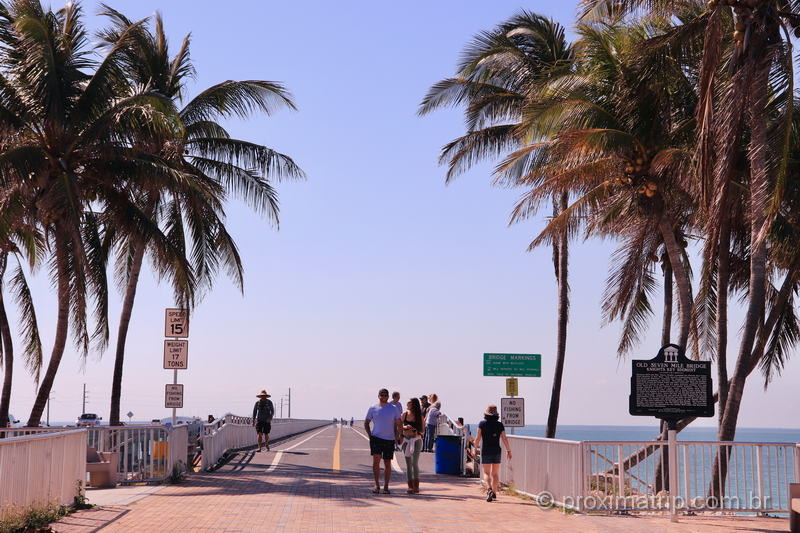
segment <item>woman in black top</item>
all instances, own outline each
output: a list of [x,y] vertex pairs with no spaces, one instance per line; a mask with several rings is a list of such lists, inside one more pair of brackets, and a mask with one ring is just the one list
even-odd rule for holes
[[481,461],[483,469],[484,479],[487,485],[487,501],[490,502],[497,497],[496,494],[499,489],[499,472],[502,452],[500,444],[501,438],[506,449],[507,456],[511,460],[512,454],[508,440],[506,436],[503,424],[499,420],[499,416],[496,405],[490,404],[484,414],[484,420],[480,422],[474,444],[477,450],[483,440],[481,451]]
[[408,486],[407,493],[411,494],[415,494],[419,493],[419,459],[422,446],[422,437],[424,434],[424,423],[418,398],[413,398],[407,402],[407,409],[401,416],[402,423],[403,441],[402,448],[406,462],[406,470],[408,481]]

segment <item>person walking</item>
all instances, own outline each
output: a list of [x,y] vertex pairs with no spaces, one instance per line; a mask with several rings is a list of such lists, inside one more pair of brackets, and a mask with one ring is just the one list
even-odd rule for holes
[[422,447],[422,437],[424,433],[423,419],[420,404],[418,398],[413,398],[407,402],[407,410],[401,415],[403,442],[402,448],[406,463],[406,469],[408,486],[407,493],[412,494],[419,493],[419,458]]
[[433,452],[435,443],[436,431],[438,422],[439,410],[442,405],[438,402],[434,402],[428,410],[425,420],[426,425],[425,432],[425,446],[423,447],[423,451],[428,452]]
[[368,409],[365,419],[364,426],[370,441],[370,450],[373,460],[373,470],[375,485],[372,491],[375,495],[380,493],[380,463],[382,458],[384,463],[384,481],[383,494],[389,494],[389,483],[391,476],[391,461],[394,455],[395,443],[401,440],[400,433],[400,414],[395,407],[388,402],[389,396],[388,390],[384,388],[379,391],[378,396],[379,402]]
[[260,399],[254,404],[252,419],[258,435],[258,452],[262,452],[262,438],[268,452],[270,451],[269,440],[269,434],[271,430],[271,424],[274,414],[274,406],[271,400],[267,399],[271,397],[264,389],[256,396]]
[[[499,489],[499,474],[502,452],[500,444],[501,439],[506,449],[506,453],[509,460],[513,457],[509,442],[506,436],[504,426],[499,420],[499,416],[496,404],[489,404],[484,414],[484,420],[480,422],[474,444],[476,449],[480,449],[484,480],[487,485],[487,502],[497,499],[497,493]],[[481,441],[484,442],[481,448]]]

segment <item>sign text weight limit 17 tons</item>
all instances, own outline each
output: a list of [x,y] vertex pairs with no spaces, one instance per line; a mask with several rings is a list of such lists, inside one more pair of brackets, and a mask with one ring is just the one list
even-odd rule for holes
[[163,368],[170,370],[184,370],[188,368],[188,340],[164,340],[164,361]]

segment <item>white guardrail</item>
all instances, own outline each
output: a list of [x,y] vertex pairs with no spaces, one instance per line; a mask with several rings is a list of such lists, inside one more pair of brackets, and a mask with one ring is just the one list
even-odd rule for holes
[[87,430],[82,429],[25,436],[8,437],[0,439],[0,475],[3,479],[0,483],[0,520],[12,513],[18,513],[30,509],[71,503],[78,493],[86,474],[85,466],[87,439]]
[[[233,415],[227,415],[212,423],[204,425],[202,443],[202,458],[201,469],[207,470],[217,463],[227,451],[257,446],[257,434],[252,422],[252,418]],[[330,420],[281,419],[273,419],[271,426],[270,441],[280,438],[300,433],[332,423]]]
[[[23,428],[0,429],[0,444],[17,437],[24,436],[39,438],[71,431],[79,431],[85,433],[85,441],[80,461],[85,477],[86,447],[93,447],[99,452],[117,452],[118,458],[117,484],[161,481],[167,479],[177,464],[181,470],[186,470],[189,461],[188,434],[188,425],[179,425],[174,428],[158,425],[132,425],[130,426],[98,426],[76,429],[65,427]],[[6,470],[0,468],[4,480]]]
[[[625,442],[597,441],[569,441],[508,435],[514,458],[501,464],[501,481],[537,499],[542,496],[560,506],[583,512],[670,511],[668,443],[660,441]],[[678,441],[677,446],[677,478],[674,482],[675,510],[687,512],[718,511],[745,513],[789,512],[788,484],[800,480],[800,444],[793,443],[735,442],[700,442]]]

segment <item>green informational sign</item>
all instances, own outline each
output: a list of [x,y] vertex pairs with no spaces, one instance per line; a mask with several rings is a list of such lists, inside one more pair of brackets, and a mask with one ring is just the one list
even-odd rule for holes
[[541,377],[541,354],[510,354],[484,353],[484,367],[483,376],[516,377]]

